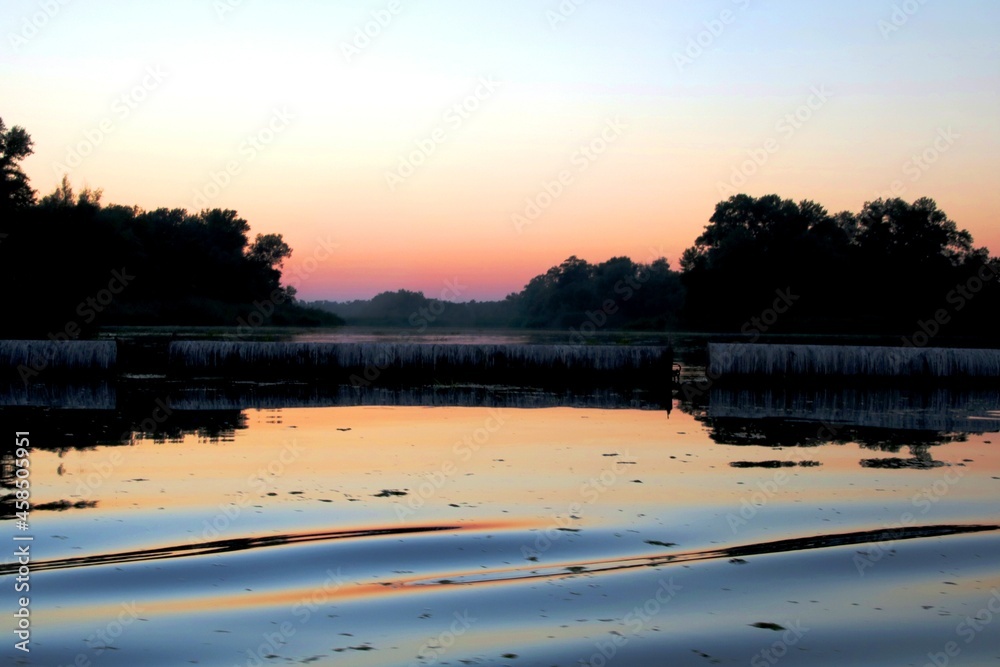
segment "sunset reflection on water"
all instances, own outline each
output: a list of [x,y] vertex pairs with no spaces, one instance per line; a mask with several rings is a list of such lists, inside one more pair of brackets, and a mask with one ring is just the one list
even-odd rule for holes
[[[853,627],[861,636],[882,610],[921,632],[916,659],[954,631],[950,616],[973,609],[996,579],[995,501],[1000,458],[991,434],[881,433],[844,427],[835,441],[817,440],[818,425],[788,423],[777,446],[775,423],[715,418],[678,404],[671,410],[548,408],[541,409],[378,406],[249,410],[240,417],[203,416],[234,428],[133,435],[126,444],[34,450],[34,502],[43,509],[34,513],[37,592],[33,621],[48,633],[47,656],[95,653],[79,641],[122,614],[129,603],[141,611],[101,659],[111,665],[127,665],[138,650],[155,652],[154,666],[208,655],[212,664],[255,664],[267,654],[322,664],[397,665],[428,656],[457,613],[475,617],[446,655],[487,664],[521,663],[571,665],[590,658],[600,637],[626,637],[624,664],[639,664],[654,653],[678,656],[677,664],[699,664],[691,643],[730,660],[749,660],[767,638],[752,623],[807,620],[812,632],[801,639],[813,664],[843,664],[832,628]],[[650,600],[666,581],[679,591],[640,624],[627,614]],[[159,640],[172,632],[197,638],[197,649]],[[865,461],[920,460],[926,467],[879,467]],[[262,639],[286,623],[286,637],[261,653]],[[997,645],[983,636],[974,655],[987,656]],[[811,434],[803,446],[790,445],[800,432]],[[927,614],[927,605],[950,615]],[[197,425],[197,412],[182,417]]]

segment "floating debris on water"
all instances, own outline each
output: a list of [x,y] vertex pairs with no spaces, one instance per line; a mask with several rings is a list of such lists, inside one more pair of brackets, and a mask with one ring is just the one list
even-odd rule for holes
[[751,627],[770,630],[775,631],[782,631],[786,629],[782,626],[774,623],[768,622],[758,622],[751,624]]

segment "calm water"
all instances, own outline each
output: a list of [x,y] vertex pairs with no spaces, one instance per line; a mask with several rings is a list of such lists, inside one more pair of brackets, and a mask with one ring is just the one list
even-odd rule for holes
[[[383,405],[241,410],[260,395],[245,391],[221,396],[170,397],[168,415],[151,400],[131,411],[6,408],[0,413],[5,429],[33,431],[31,530],[15,531],[10,498],[5,499],[4,540],[31,535],[31,653],[16,651],[10,631],[0,649],[3,664],[47,665],[554,665],[982,665],[1000,662],[1000,444],[998,400],[990,393],[925,402],[887,398],[877,407],[895,427],[888,429],[850,400],[825,426],[812,417],[831,417],[823,401],[712,393],[666,410],[641,396],[596,396],[548,401],[550,407],[524,408],[525,401],[493,399],[493,407],[452,407],[387,395]],[[14,613],[13,559],[7,556],[2,584],[4,611]],[[122,405],[127,395],[102,396],[97,398]]]

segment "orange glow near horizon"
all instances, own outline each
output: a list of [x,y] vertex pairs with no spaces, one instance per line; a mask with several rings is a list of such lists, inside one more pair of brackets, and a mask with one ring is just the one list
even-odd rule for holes
[[[104,202],[159,208],[232,208],[250,222],[254,233],[281,233],[294,250],[285,277],[305,299],[369,298],[380,291],[406,288],[438,296],[447,279],[468,285],[462,300],[501,298],[573,254],[596,263],[621,254],[642,262],[663,255],[674,265],[707,224],[716,203],[737,192],[817,201],[831,211],[856,210],[879,196],[930,197],[978,243],[1000,254],[1000,232],[993,218],[1000,202],[994,182],[1000,151],[998,52],[991,27],[1000,17],[1000,5],[983,0],[954,5],[923,5],[905,26],[885,32],[886,8],[856,0],[834,6],[732,2],[734,19],[719,36],[701,35],[719,11],[694,3],[635,2],[625,6],[590,6],[559,23],[531,0],[512,0],[502,6],[406,6],[357,53],[350,51],[356,30],[371,21],[370,11],[351,3],[245,3],[223,14],[202,2],[183,0],[160,7],[67,5],[29,37],[0,55],[0,72],[10,92],[0,112],[7,126],[23,125],[35,139],[35,152],[23,165],[38,193],[51,193],[65,173],[75,187],[104,188]],[[33,0],[15,0],[8,5],[12,35],[39,10]],[[682,58],[695,38],[708,43],[689,63]],[[314,253],[325,241],[339,246],[322,261]]]

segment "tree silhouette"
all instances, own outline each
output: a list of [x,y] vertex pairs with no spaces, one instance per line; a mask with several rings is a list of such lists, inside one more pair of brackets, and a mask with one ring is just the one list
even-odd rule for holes
[[[719,203],[705,231],[682,256],[683,279],[688,291],[685,313],[689,324],[723,330],[741,330],[741,323],[769,308],[778,290],[789,289],[800,298],[770,331],[807,331],[867,333],[906,333],[947,305],[953,289],[990,265],[988,250],[974,248],[971,234],[958,228],[931,199],[919,199],[912,204],[900,199],[869,201],[857,215],[846,211],[832,216],[820,205],[810,201],[797,203],[772,195],[757,198],[741,194]],[[996,296],[978,298],[975,310],[981,312]],[[956,315],[968,305],[953,297]],[[965,313],[965,330],[972,328],[971,309]]]
[[772,195],[756,198],[746,195],[738,195],[718,204],[708,226],[691,247],[683,253],[681,264],[688,293],[685,315],[692,324],[711,328],[739,330],[742,323],[772,303],[778,290],[809,293],[810,299],[797,302],[795,312],[783,321],[786,326],[807,316],[830,315],[830,300],[838,298],[837,273],[842,270],[850,241],[849,233],[843,225],[848,218],[844,216],[832,217],[821,205],[808,200],[798,203]]
[[[782,292],[795,295],[794,305],[768,324],[769,332],[874,333],[913,333],[916,329],[940,331],[946,323],[952,335],[980,335],[993,325],[1000,302],[1000,262],[926,197],[910,203],[898,198],[866,202],[860,211],[831,214],[815,201],[740,194],[718,203],[705,229],[682,255],[680,274],[663,257],[644,264],[622,256],[595,265],[574,255],[530,280],[521,291],[502,301],[455,304],[406,290],[385,292],[368,301],[323,305],[329,311],[346,313],[358,322],[424,329],[429,326],[515,326],[579,331],[686,328],[739,332],[756,317],[768,311]],[[74,191],[68,178],[38,202],[20,163],[33,152],[33,140],[21,126],[8,129],[0,118],[0,292],[7,315],[0,323],[4,335],[54,335],[72,328],[86,335],[102,324],[235,324],[256,310],[258,320],[281,324],[337,322],[337,318],[306,311],[295,300],[294,288],[282,284],[282,265],[293,252],[280,234],[259,234],[249,241],[250,224],[233,210],[142,209],[136,206],[104,205],[101,190]],[[90,300],[106,291],[114,272],[136,274],[127,289],[94,308]]]
[[282,266],[284,260],[292,255],[292,249],[285,243],[281,234],[258,234],[248,253],[250,259],[270,268],[278,268]]
[[21,169],[20,162],[33,153],[33,142],[25,129],[19,126],[14,126],[8,130],[2,118],[0,118],[0,211],[9,212],[14,209],[20,209],[32,205],[35,200],[35,191],[30,187],[28,178]]
[[[234,211],[214,209],[192,214],[180,209],[143,210],[135,206],[101,205],[101,192],[87,189],[77,194],[65,177],[60,185],[36,205],[23,208],[4,220],[5,243],[0,244],[0,280],[13,316],[0,323],[0,333],[10,336],[58,336],[68,328],[77,336],[91,335],[102,324],[176,325],[187,324],[239,326],[254,310],[272,324],[335,324],[339,319],[317,311],[310,311],[295,303],[293,288],[281,285],[281,264],[292,252],[280,234],[259,234],[252,245],[248,240],[249,224]],[[114,274],[134,276],[124,290],[117,289],[109,303],[108,285]],[[95,307],[90,300],[99,297],[104,301]]]
[[857,234],[854,240],[858,246],[880,254],[893,263],[926,267],[927,263],[943,267],[959,266],[969,259],[973,251],[971,234],[967,230],[962,230],[941,211],[933,199],[921,198],[910,204],[900,198],[885,200],[881,199],[866,203],[857,218]]

